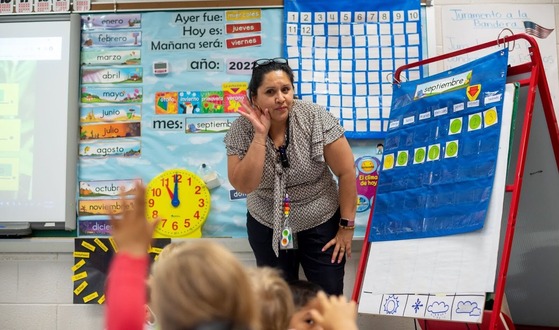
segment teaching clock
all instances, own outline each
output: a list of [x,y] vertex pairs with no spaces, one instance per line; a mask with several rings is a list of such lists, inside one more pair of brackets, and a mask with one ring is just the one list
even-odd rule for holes
[[192,172],[182,169],[171,169],[163,172],[152,179],[146,186],[146,216],[148,220],[159,218],[159,223],[155,231],[154,237],[189,238],[198,238],[202,236],[201,230],[210,210],[210,194],[206,185],[202,179]]

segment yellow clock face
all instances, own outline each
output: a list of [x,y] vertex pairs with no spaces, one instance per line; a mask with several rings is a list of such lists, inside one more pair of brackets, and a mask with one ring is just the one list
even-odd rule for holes
[[192,172],[182,169],[171,169],[163,172],[152,179],[146,186],[146,216],[148,220],[159,219],[159,223],[156,228],[155,237],[169,237],[173,238],[184,237],[202,237],[201,229],[208,215],[210,208],[210,194],[206,185],[202,179]]

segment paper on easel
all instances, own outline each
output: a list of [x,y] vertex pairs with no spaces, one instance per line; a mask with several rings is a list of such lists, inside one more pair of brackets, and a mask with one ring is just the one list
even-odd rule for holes
[[[558,60],[557,53],[557,35],[554,8],[553,4],[477,4],[468,5],[449,5],[441,6],[442,14],[440,29],[445,32],[442,42],[444,53],[450,52],[487,41],[495,40],[511,35],[505,28],[514,34],[525,33],[534,37],[539,47],[556,114],[559,117],[559,73],[557,67]],[[510,45],[509,64],[514,66],[530,61],[530,51],[526,42],[519,41]],[[472,52],[468,54],[450,59],[445,62],[445,70],[455,67],[471,60]],[[475,54],[483,55],[484,51],[480,51]]]

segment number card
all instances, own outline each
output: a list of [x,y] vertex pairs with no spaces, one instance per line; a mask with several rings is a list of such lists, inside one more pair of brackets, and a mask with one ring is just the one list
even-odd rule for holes
[[75,0],[74,3],[74,10],[77,11],[87,11],[90,9],[91,5],[91,1],[89,0]]
[[52,4],[52,0],[34,0],[34,11],[37,12],[51,12]]
[[14,4],[12,0],[0,0],[0,14],[9,14],[13,13],[13,8]]
[[65,12],[70,10],[70,1],[68,0],[53,0],[53,11],[56,12]]
[[[406,0],[379,2],[360,0],[349,2],[286,0],[284,7],[286,27],[285,53],[295,74],[295,87],[298,97],[323,105],[335,116],[339,118],[348,138],[383,138],[387,130],[392,98],[392,73],[402,65],[420,60],[422,51],[420,8],[420,0]],[[422,77],[420,71],[416,69],[405,72],[405,78],[412,80]]]
[[16,13],[31,13],[32,11],[32,0],[17,0],[16,3]]

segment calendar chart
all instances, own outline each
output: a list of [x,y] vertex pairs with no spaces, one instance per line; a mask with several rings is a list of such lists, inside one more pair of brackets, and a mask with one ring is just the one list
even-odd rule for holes
[[[346,131],[346,137],[358,139],[383,138],[388,128],[392,98],[392,74],[398,67],[421,59],[422,50],[420,0],[376,2],[362,0],[347,2],[286,0],[284,7],[285,23],[285,53],[290,65],[294,69],[296,95],[302,99],[312,101],[324,106],[338,119]],[[402,75],[411,81],[422,77],[421,72],[417,69],[407,71]]]

